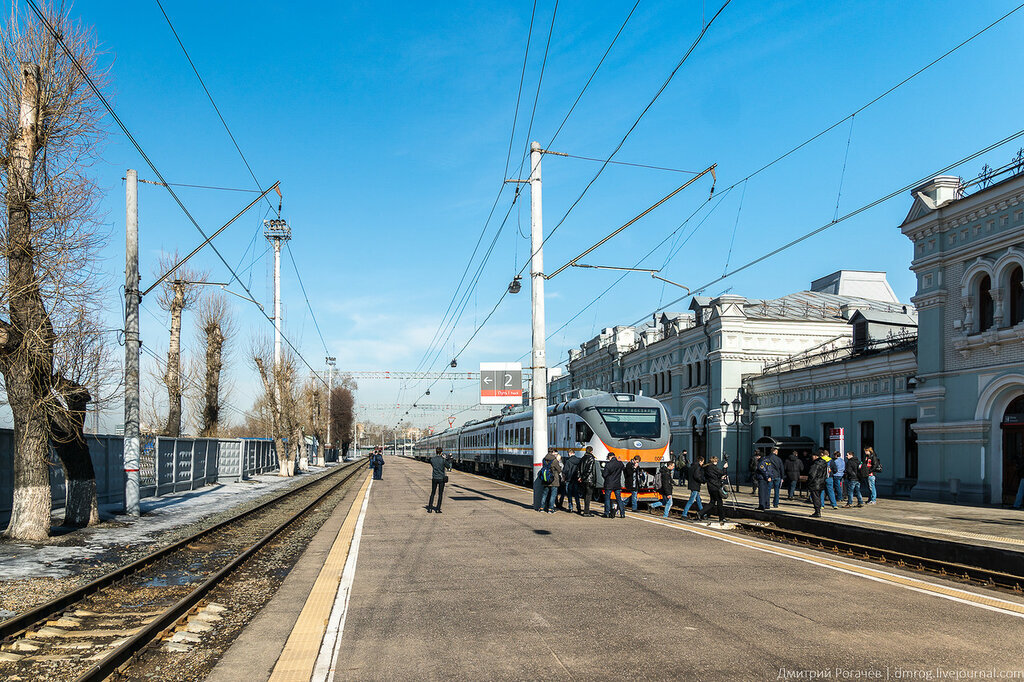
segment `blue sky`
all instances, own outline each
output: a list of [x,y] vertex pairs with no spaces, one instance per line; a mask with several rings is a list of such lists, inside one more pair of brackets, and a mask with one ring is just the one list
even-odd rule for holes
[[[326,3],[302,7],[272,3],[164,3],[167,11],[263,186],[281,180],[294,253],[327,345],[343,370],[409,370],[417,366],[451,298],[502,181],[533,3]],[[1015,6],[1013,2],[756,2],[733,0],[624,145],[617,160],[695,170],[717,163],[717,196],[682,233],[715,208],[684,245],[672,238],[644,263],[661,268],[673,243],[679,249],[662,274],[694,288],[769,250],[833,219],[841,179],[840,216],[1022,128],[1019,37],[1024,26],[1024,9],[835,130],[723,196],[721,192],[775,157],[847,115]],[[110,63],[110,93],[119,115],[171,182],[253,188],[252,182],[154,2],[132,4],[79,2],[71,12],[94,29]],[[699,32],[712,3],[642,0],[619,40],[552,147],[558,151],[598,158],[610,153]],[[806,288],[811,280],[840,268],[884,270],[903,301],[914,293],[910,244],[897,229],[911,203],[905,194],[711,288],[764,299]],[[530,137],[546,144],[634,3],[561,0]],[[606,170],[544,249],[548,272],[656,201],[686,179],[679,174],[614,165]],[[526,193],[503,230],[458,325],[431,368],[441,369],[492,307],[528,254],[529,204]],[[548,341],[551,365],[604,326],[632,322],[682,293],[636,273]],[[111,238],[106,254],[112,321],[120,315],[118,286],[123,282],[124,168],[154,176],[113,125],[96,176],[108,192],[105,204]],[[631,266],[706,201],[711,181],[702,179],[586,259],[593,263]],[[506,300],[461,356],[459,368],[474,369],[479,361],[517,360],[530,350],[529,287]],[[151,275],[161,250],[189,251],[200,237],[160,187],[140,187],[142,272]],[[257,234],[266,206],[245,216],[216,241],[228,261],[239,264],[258,299],[272,301],[265,241]],[[616,273],[572,269],[547,283],[547,328],[552,333],[616,278]],[[549,232],[599,167],[593,162],[549,156],[544,159],[544,219]],[[512,152],[514,169],[522,155],[554,1],[539,0]],[[286,255],[283,282],[287,333],[318,369],[325,354]],[[254,393],[255,377],[244,356],[252,335],[269,336],[270,324],[236,298],[243,331],[234,355],[232,405],[245,409]],[[182,189],[180,194],[205,228],[214,229],[250,200],[250,194]],[[166,353],[165,314],[149,301],[143,314],[142,340]],[[364,404],[391,403],[400,397],[397,383],[362,381],[357,400]],[[439,382],[428,401],[474,403],[474,384]],[[1018,141],[953,171],[973,178],[984,163],[1003,165],[1024,145]],[[512,201],[507,186],[483,241],[486,248]],[[220,281],[227,272],[205,251],[199,261]],[[197,347],[188,317],[186,353]],[[405,399],[418,397],[426,383],[402,392]],[[363,417],[379,421],[392,415],[366,410]],[[443,421],[439,414],[414,420],[421,425]]]

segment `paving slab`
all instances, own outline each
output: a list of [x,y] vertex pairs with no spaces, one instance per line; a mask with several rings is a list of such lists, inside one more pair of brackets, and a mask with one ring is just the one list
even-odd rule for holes
[[[740,545],[725,536],[678,521],[665,523],[643,514],[615,520],[533,512],[530,491],[454,471],[446,491],[443,516],[426,513],[430,467],[417,461],[389,458],[383,481],[375,481],[365,521],[359,560],[336,667],[337,679],[685,679],[718,680],[781,679],[810,671],[830,671],[830,676],[877,674],[881,680],[897,671],[954,671],[1024,669],[1019,645],[1007,642],[1008,634],[1023,631],[1024,599],[1010,595],[998,595],[1013,608],[999,610],[918,590],[906,577],[906,585],[866,577],[851,570],[818,564],[799,553]],[[955,586],[984,600],[988,592]],[[954,584],[935,583],[950,594]]]

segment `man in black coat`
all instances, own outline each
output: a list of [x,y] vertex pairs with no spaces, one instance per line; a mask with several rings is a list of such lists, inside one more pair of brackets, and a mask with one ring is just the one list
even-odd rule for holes
[[[577,499],[577,511],[580,511],[577,475],[578,468],[582,457],[576,453],[567,458],[563,465],[563,473],[566,501],[570,514],[573,510],[573,500]],[[561,499],[562,495],[560,490],[559,498],[557,506],[561,509]]]
[[770,459],[773,465],[776,474],[770,483],[773,496],[772,503],[772,507],[779,508],[779,500],[784,468],[783,461],[779,456],[779,452],[777,448],[773,448],[770,455]]
[[[585,452],[580,460],[575,477],[577,481],[576,496],[577,510],[581,512],[581,516],[594,516],[590,509],[590,505],[597,482],[597,463],[591,446],[586,446]],[[579,496],[583,495],[583,507],[580,506],[581,501]]]
[[621,498],[622,476],[624,468],[623,464],[613,453],[608,455],[608,459],[605,465],[603,475],[604,479],[605,501],[605,507],[604,518],[614,518],[614,514],[611,507],[611,498],[614,495],[621,518],[625,516]]
[[702,456],[690,465],[687,480],[687,486],[690,493],[689,498],[682,511],[682,518],[687,518],[691,505],[696,502],[698,517],[703,510],[700,494],[701,487],[704,481],[704,476],[703,469],[705,462]]
[[722,468],[718,466],[718,457],[713,455],[710,459],[710,462],[703,467],[703,474],[708,490],[710,501],[707,509],[700,518],[707,519],[716,508],[719,518],[719,524],[725,524],[722,491],[724,485],[725,469],[729,467],[727,461]]
[[821,459],[820,451],[815,451],[812,455],[812,462],[809,468],[807,478],[807,488],[814,507],[814,511],[811,517],[821,517],[822,499],[822,493],[826,484],[826,479],[829,475],[828,466],[825,461]]
[[[442,511],[441,508],[445,484],[447,480],[447,470],[451,470],[452,466],[451,460],[443,455],[443,451],[441,447],[437,447],[435,451],[435,455],[430,459],[432,471],[431,484],[431,491],[427,509],[428,513],[435,512],[441,515]],[[435,492],[437,495],[437,501],[436,508],[434,505]]]
[[790,453],[785,462],[784,466],[786,478],[788,479],[788,500],[793,500],[800,477],[803,472],[804,465],[795,451]]
[[638,478],[640,474],[640,465],[641,457],[638,455],[632,458],[624,467],[624,487],[626,495],[631,498],[631,504],[633,512],[637,512],[638,497],[639,489],[638,482]]

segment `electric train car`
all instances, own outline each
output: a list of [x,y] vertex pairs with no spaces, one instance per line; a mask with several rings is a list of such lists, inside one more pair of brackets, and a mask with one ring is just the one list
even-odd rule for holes
[[[548,406],[548,446],[567,456],[583,453],[586,446],[591,446],[598,462],[605,462],[611,452],[624,462],[639,454],[642,468],[649,475],[648,492],[642,493],[640,499],[653,500],[657,495],[650,491],[654,470],[669,459],[670,436],[667,411],[658,400],[631,394],[594,392],[569,401]],[[532,478],[532,409],[472,422],[430,436],[417,442],[413,449],[416,459],[429,459],[440,445],[460,468],[496,476],[506,480],[528,483]],[[604,487],[599,473],[598,488]]]

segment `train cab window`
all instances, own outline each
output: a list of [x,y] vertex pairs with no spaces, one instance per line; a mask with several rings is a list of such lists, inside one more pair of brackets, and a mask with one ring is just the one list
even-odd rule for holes
[[576,423],[575,441],[580,444],[588,444],[593,436],[593,432],[589,425],[585,422],[581,421]]

